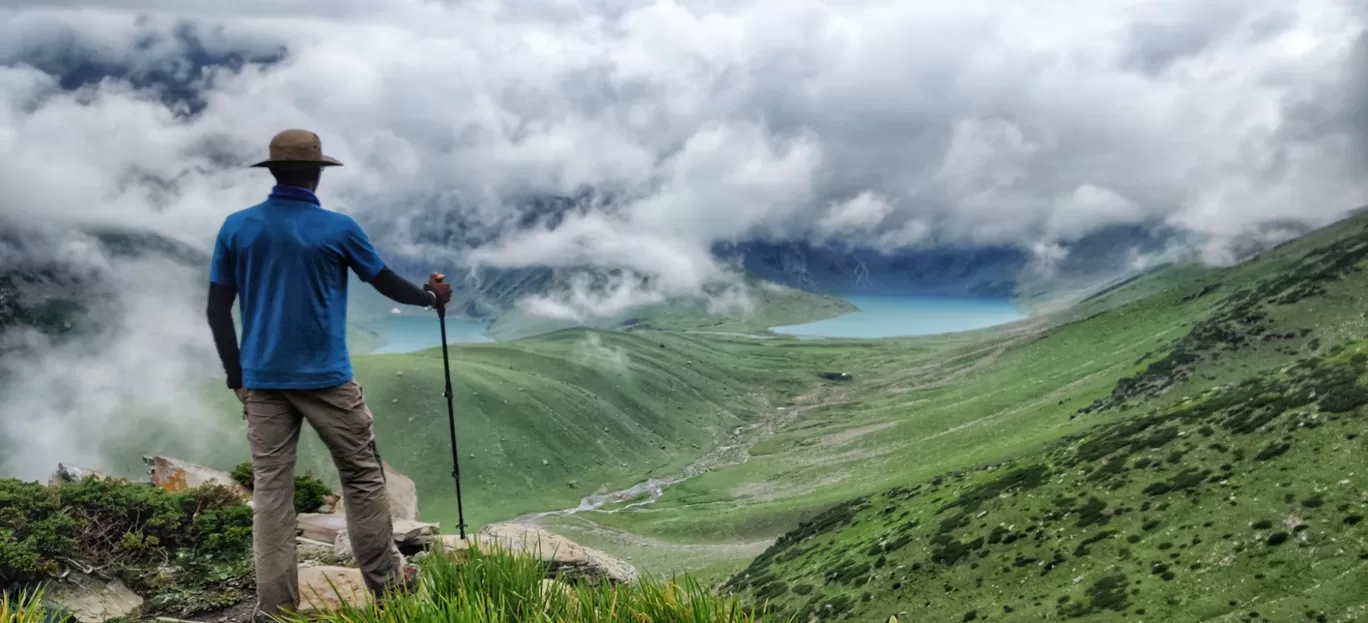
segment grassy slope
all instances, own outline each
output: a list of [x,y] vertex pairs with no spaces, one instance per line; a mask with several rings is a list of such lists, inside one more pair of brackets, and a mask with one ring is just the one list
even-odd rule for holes
[[[575,505],[579,497],[602,486],[621,487],[658,473],[676,469],[711,448],[726,431],[750,418],[757,408],[803,385],[784,362],[758,348],[731,348],[681,336],[603,333],[574,330],[507,344],[465,346],[452,351],[452,375],[465,491],[477,518],[501,518],[510,514]],[[379,434],[383,454],[428,492],[450,489],[449,454],[440,349],[418,354],[368,357],[357,361],[358,372],[377,411],[401,409],[408,417],[388,421]],[[425,515],[451,519],[450,496],[426,496]]]
[[[668,491],[652,512],[618,514],[601,519],[605,525],[676,539],[750,539],[772,536],[825,507],[861,493],[874,492],[956,468],[1024,452],[1087,426],[1070,418],[1071,412],[1110,390],[1116,379],[1131,372],[1140,356],[1180,334],[1192,311],[1160,297],[1036,339],[1029,321],[1016,327],[918,339],[859,342],[824,341],[829,366],[853,373],[853,383],[830,390],[826,405],[804,411],[755,448],[750,462],[704,475]],[[814,345],[788,342],[792,350],[811,350]]]
[[[1225,271],[1162,270],[1104,295],[1122,306],[1063,325],[942,386],[925,387],[918,370],[903,376],[874,374],[863,394],[877,394],[795,425],[831,430],[884,425],[879,433],[824,450],[808,430],[775,439],[771,481],[783,484],[848,473],[840,492],[825,488],[715,516],[736,530],[771,515],[867,493],[866,502],[832,512],[790,535],[748,570],[751,597],[783,592],[778,603],[792,609],[832,604],[868,621],[905,609],[938,620],[1024,620],[1074,613],[1102,620],[1142,610],[1159,620],[1295,620],[1309,611],[1338,621],[1364,614],[1363,535],[1354,522],[1367,494],[1354,475],[1362,445],[1359,411],[1330,415],[1325,396],[1357,396],[1354,384],[1328,381],[1363,374],[1358,345],[1330,357],[1331,348],[1367,337],[1365,276],[1354,267],[1368,254],[1367,218],[1359,216],[1275,249],[1258,260]],[[660,530],[691,531],[714,504],[702,483],[673,503],[698,505],[686,522],[635,518],[633,523]],[[1043,476],[999,500],[992,484],[1003,472],[963,471],[1011,460],[1011,470],[1043,469]],[[733,474],[713,473],[713,489],[757,476],[750,464]],[[1281,546],[1264,544],[1279,530],[1297,535]],[[1288,364],[1319,356],[1318,370],[1291,368]],[[910,392],[888,392],[892,383],[924,385]],[[827,455],[826,465],[797,451],[801,448]],[[1249,429],[1252,416],[1273,418]],[[1078,521],[1100,512],[1107,520]],[[1107,300],[1085,302],[1105,310]]]
[[[675,471],[717,445],[732,429],[809,386],[814,372],[807,361],[792,359],[763,340],[724,342],[700,336],[570,330],[507,343],[454,345],[449,349],[466,518],[477,525],[527,512],[569,507],[601,487],[622,488],[645,478]],[[441,349],[409,354],[355,357],[354,370],[376,419],[377,443],[382,457],[417,482],[423,516],[454,530],[456,520]],[[317,437],[306,426],[298,468],[335,482],[335,471]],[[188,457],[225,469],[246,458],[245,442],[234,434],[211,455],[195,454]],[[227,392],[215,389],[211,398],[225,421],[239,421],[241,409]]]

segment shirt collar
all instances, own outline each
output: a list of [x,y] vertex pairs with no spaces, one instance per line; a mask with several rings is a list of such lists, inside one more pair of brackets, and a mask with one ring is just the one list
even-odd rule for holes
[[270,197],[274,199],[279,199],[308,202],[317,205],[321,205],[320,201],[314,193],[308,189],[303,187],[290,185],[275,185],[272,190]]

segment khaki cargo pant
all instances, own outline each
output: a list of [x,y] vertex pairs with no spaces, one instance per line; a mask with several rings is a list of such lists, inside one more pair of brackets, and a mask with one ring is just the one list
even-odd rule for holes
[[294,504],[294,469],[302,424],[306,419],[329,450],[341,480],[347,529],[365,584],[375,595],[401,582],[403,559],[393,541],[392,523],[381,465],[373,447],[373,417],[355,380],[336,387],[313,390],[248,390],[243,402],[254,472],[254,503],[253,546],[258,599],[257,616],[282,614],[299,609],[299,592],[296,543],[297,525]]

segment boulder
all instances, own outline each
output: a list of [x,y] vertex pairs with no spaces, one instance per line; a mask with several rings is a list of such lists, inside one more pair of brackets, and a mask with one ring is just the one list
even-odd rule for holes
[[307,616],[329,611],[335,611],[344,605],[356,607],[368,606],[372,596],[365,586],[360,570],[354,568],[326,566],[299,567],[298,580],[300,592],[299,614]]
[[[401,553],[407,556],[430,548],[435,539],[440,535],[440,525],[407,520],[394,520],[392,525],[393,539]],[[345,527],[337,533],[334,542],[334,552],[336,556],[349,558],[354,557],[354,551]]]
[[219,485],[227,487],[244,500],[252,499],[252,493],[234,481],[229,474],[216,470],[171,457],[155,456],[146,456],[143,460],[148,465],[153,485],[172,493],[212,485]]
[[340,514],[301,513],[297,515],[298,535],[307,539],[324,543],[335,543],[338,533],[346,529],[346,517]]
[[143,599],[134,593],[118,580],[104,582],[84,574],[74,574],[65,581],[48,585],[44,600],[49,607],[70,614],[79,623],[101,623],[117,619],[135,619],[143,604]]
[[[482,552],[490,553],[500,551],[514,555],[535,557],[545,563],[549,577],[558,577],[567,581],[627,583],[635,581],[639,575],[633,566],[595,549],[584,547],[565,538],[533,525],[497,523],[486,526],[471,537]],[[459,557],[464,556],[471,546],[468,542],[451,535],[439,536],[444,552]]]
[[[416,486],[412,480],[396,470],[386,462],[382,461],[385,477],[385,484],[391,517],[396,520],[402,519],[416,522],[419,514]],[[345,514],[344,499],[338,498],[335,502],[332,512],[339,514]]]

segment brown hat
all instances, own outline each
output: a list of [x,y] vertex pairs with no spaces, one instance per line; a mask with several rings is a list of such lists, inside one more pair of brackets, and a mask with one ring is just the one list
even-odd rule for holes
[[271,141],[269,147],[269,159],[253,165],[251,167],[275,167],[298,168],[336,166],[342,166],[341,162],[322,153],[320,139],[317,134],[307,130],[291,129],[278,133]]

